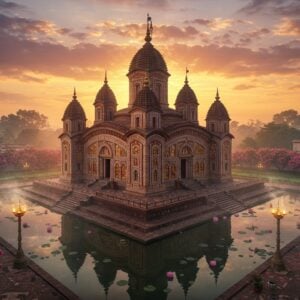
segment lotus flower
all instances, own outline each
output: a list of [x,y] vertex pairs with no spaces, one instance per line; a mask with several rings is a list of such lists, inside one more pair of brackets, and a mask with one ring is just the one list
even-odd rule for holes
[[173,281],[174,277],[174,273],[170,271],[166,273],[167,280],[169,281]]
[[217,264],[216,260],[211,260],[209,263],[209,264],[211,267],[215,267]]
[[52,233],[52,227],[50,226],[48,227],[47,228],[47,233]]
[[213,222],[216,223],[219,221],[219,217],[215,216],[213,218]]

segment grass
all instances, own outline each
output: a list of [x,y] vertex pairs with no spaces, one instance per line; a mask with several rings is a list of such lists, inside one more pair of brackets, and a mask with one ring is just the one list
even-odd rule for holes
[[24,181],[36,179],[40,178],[44,178],[56,176],[59,176],[60,172],[60,170],[56,169],[51,169],[49,170],[43,170],[23,171],[14,171],[0,172],[0,183],[5,183],[11,181]]
[[291,184],[300,184],[300,173],[292,172],[288,172],[273,170],[259,170],[255,169],[237,168],[233,168],[232,173],[233,177],[246,178],[254,178],[272,182]]

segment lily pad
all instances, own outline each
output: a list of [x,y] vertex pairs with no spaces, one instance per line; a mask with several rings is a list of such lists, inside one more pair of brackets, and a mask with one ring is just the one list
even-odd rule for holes
[[152,285],[148,285],[144,287],[144,291],[148,292],[152,292],[156,290],[156,287]]
[[119,286],[124,286],[128,284],[128,281],[126,280],[119,280],[119,282],[118,280],[116,284]]
[[238,231],[239,234],[246,234],[246,232],[244,231]]
[[179,264],[180,263],[182,265],[186,265],[187,263],[187,261],[185,260],[180,260]]
[[43,244],[41,246],[42,248],[46,248],[50,247],[50,244],[48,243]]
[[113,261],[109,258],[106,258],[105,260],[104,258],[102,262],[105,263],[109,263]]
[[167,288],[162,291],[165,293],[170,293],[172,290],[169,288]]

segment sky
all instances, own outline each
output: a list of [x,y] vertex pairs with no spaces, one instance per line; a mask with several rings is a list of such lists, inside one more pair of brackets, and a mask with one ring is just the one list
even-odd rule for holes
[[0,115],[14,113],[19,109],[34,109],[48,116],[50,126],[56,128],[61,127],[61,119],[65,108],[72,98],[73,87],[76,87],[78,99],[84,108],[88,119],[88,125],[93,124],[94,114],[93,104],[96,94],[103,84],[105,70],[107,70],[109,84],[116,96],[119,109],[126,107],[128,103],[128,79],[126,75],[133,55],[143,46],[146,28],[146,13],[151,15],[154,29],[152,43],[164,56],[170,74],[169,83],[169,105],[173,108],[177,94],[183,85],[186,66],[189,70],[189,83],[196,93],[199,104],[199,117],[200,125],[205,125],[206,114],[214,98],[218,86],[221,100],[228,109],[231,119],[243,123],[258,119],[264,122],[271,122],[273,114],[289,109],[300,110],[300,0],[119,0],[0,0]]

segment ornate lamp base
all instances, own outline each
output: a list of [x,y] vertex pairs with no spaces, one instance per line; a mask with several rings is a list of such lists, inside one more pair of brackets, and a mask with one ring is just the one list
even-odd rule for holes
[[276,251],[273,256],[271,260],[271,266],[273,270],[278,272],[283,271],[287,270],[286,269],[280,252]]

